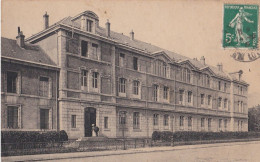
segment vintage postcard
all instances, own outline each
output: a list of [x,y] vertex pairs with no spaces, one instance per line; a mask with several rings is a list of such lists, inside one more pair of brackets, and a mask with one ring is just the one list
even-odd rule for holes
[[36,0],[1,0],[1,161],[130,161],[152,162],[173,161],[251,161],[256,162],[260,161],[260,60],[259,37],[259,1],[255,0],[244,1],[240,0],[163,0],[142,0],[138,1],[116,0]]

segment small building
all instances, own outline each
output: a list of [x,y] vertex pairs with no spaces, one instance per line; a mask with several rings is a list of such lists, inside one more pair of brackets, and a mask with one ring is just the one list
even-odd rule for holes
[[1,127],[2,131],[15,130],[19,131],[20,130],[29,131],[33,130],[36,131],[57,130],[57,94],[59,71],[56,65],[42,49],[40,46],[27,43],[24,42],[24,36],[20,30],[16,40],[5,38],[1,38]]

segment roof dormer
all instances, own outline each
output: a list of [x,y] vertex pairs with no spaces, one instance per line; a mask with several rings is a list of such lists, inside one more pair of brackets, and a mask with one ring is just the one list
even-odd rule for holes
[[98,27],[99,23],[99,18],[94,12],[90,11],[85,11],[74,17],[73,17],[72,21],[74,21],[80,23],[81,29],[81,30],[93,33],[96,33],[96,28]]

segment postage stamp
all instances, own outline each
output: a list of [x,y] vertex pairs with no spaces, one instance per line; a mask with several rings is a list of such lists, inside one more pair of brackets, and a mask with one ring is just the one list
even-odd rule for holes
[[224,3],[224,7],[223,28],[223,47],[226,48],[240,48],[253,49],[257,48],[258,44],[258,18],[259,6],[257,5],[225,4]]

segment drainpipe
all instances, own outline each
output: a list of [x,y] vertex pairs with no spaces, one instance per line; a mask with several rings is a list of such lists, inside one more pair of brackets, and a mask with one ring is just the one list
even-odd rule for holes
[[[147,138],[149,138],[149,122],[148,124],[149,121],[148,116],[148,112],[147,108],[148,110],[148,105],[147,101],[149,98],[147,94],[145,104],[146,118],[147,132]],[[145,72],[146,80],[146,85],[147,93],[149,89],[148,88],[147,73],[147,65],[146,68],[146,74]]]
[[[59,91],[59,85],[58,80],[59,82],[58,78],[58,74],[57,74],[58,72],[56,71],[56,96],[55,94],[56,102],[56,130],[58,131],[60,130],[59,121],[59,117],[60,119],[59,114],[60,116],[59,111],[59,106],[58,101],[59,93],[58,95]],[[59,57],[58,59],[59,55],[58,57],[59,52],[58,51],[59,51],[58,46],[58,33],[56,30],[55,32],[57,36],[56,47],[57,47],[57,65],[59,65]]]

